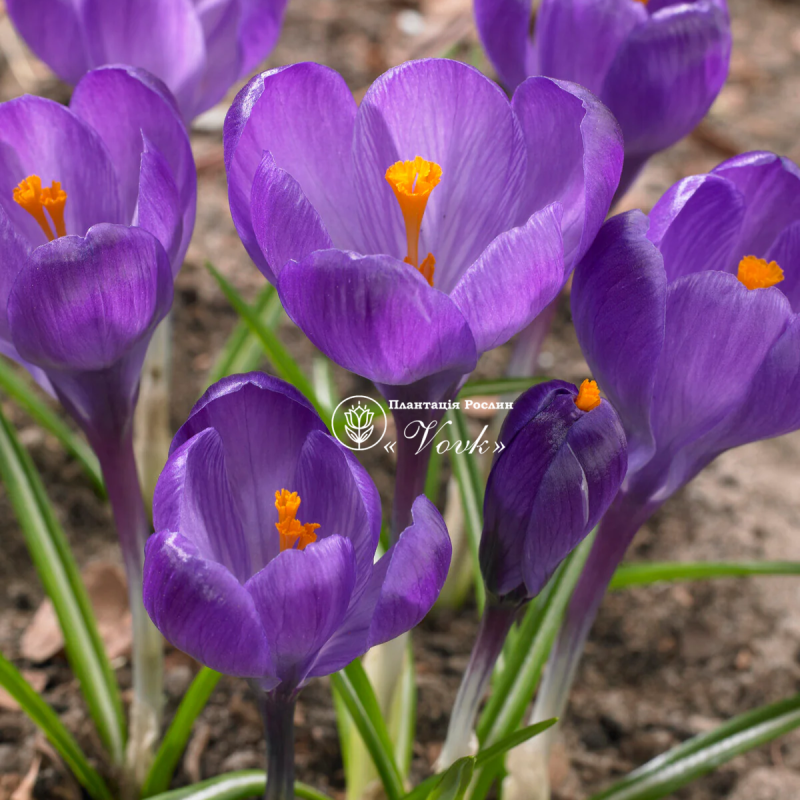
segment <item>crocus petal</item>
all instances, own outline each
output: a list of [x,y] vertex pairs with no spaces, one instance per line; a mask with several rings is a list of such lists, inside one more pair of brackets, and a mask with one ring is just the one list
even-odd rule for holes
[[734,184],[745,198],[747,209],[729,269],[735,272],[739,260],[746,255],[764,257],[773,243],[785,228],[800,218],[800,169],[788,159],[766,152],[752,152],[731,159],[716,167],[713,174],[722,176]]
[[303,550],[285,550],[249,580],[245,587],[252,597],[261,619],[278,676],[284,682],[294,682],[297,686],[305,679],[309,664],[344,620],[356,580],[356,561],[352,541],[338,535],[332,535],[308,546]]
[[155,528],[159,531],[174,531],[193,544],[200,558],[221,564],[243,585],[262,565],[258,532],[250,530],[252,542],[248,540],[237,513],[228,481],[224,451],[220,436],[212,427],[193,437],[170,457],[157,483],[153,503]]
[[525,149],[520,128],[506,96],[499,87],[475,69],[462,63],[439,58],[406,63],[389,71],[373,83],[359,107],[353,143],[353,160],[362,238],[360,253],[385,253],[401,260],[407,255],[405,227],[400,207],[385,177],[386,170],[397,161],[420,157],[438,163],[442,169],[441,183],[431,192],[423,222],[419,248],[423,258],[430,251],[437,261],[436,286],[446,293],[495,237],[515,224],[525,167]]
[[250,214],[250,199],[253,180],[266,149],[271,153],[278,167],[290,173],[318,213],[337,247],[350,247],[355,240],[355,195],[350,170],[353,126],[356,112],[355,102],[343,79],[334,70],[315,64],[303,63],[267,72],[254,78],[239,92],[226,117],[224,130],[225,160],[231,213],[238,233],[249,255],[264,273],[269,274],[266,262],[257,243]]
[[262,61],[267,57],[277,42],[280,32],[287,3],[287,0],[241,0],[242,11],[240,29],[240,44],[242,51],[242,64],[240,76],[244,76],[250,72]]
[[498,236],[463,276],[450,296],[467,321],[474,337],[477,350],[482,353],[503,344],[533,320],[559,292],[565,281],[561,227],[561,205],[554,204],[533,215],[523,227],[513,229]]
[[318,348],[343,367],[375,381],[390,384],[407,384],[432,374],[446,371],[471,372],[477,360],[475,342],[467,322],[451,298],[431,287],[415,268],[386,256],[361,256],[336,250],[316,251],[300,263],[291,262],[284,267],[278,282],[279,295],[288,314]]
[[306,399],[283,381],[259,373],[228,377],[211,387],[196,405],[187,421],[176,434],[171,449],[173,453],[190,437],[210,427],[217,431],[222,441],[230,486],[239,518],[249,539],[258,543],[258,557],[253,557],[253,565],[264,565],[279,553],[279,539],[275,526],[278,516],[275,506],[275,492],[284,489],[295,491],[293,483],[301,450],[310,430],[326,431],[325,427]]
[[314,251],[332,248],[332,241],[316,210],[307,199],[298,182],[287,172],[277,167],[271,153],[265,152],[253,181],[250,212],[258,245],[264,258],[263,264],[256,264],[262,269],[266,265],[265,277],[273,283],[285,263],[290,260],[301,260]]
[[34,53],[43,61],[63,80],[74,85],[91,66],[86,49],[77,6],[72,0],[7,0],[6,7],[15,26]]
[[650,417],[650,408],[658,363],[664,339],[667,280],[660,254],[646,236],[649,221],[641,212],[633,211],[612,218],[601,229],[596,240],[576,270],[571,297],[573,318],[581,347],[594,376],[625,422],[628,437],[630,470],[636,469],[651,457],[654,446]]
[[772,346],[785,329],[792,315],[789,303],[777,288],[749,290],[732,275],[711,270],[681,278],[669,287],[664,342],[657,378],[653,388],[653,427],[661,462],[669,465],[669,475],[664,475],[664,492],[668,494],[696,470],[680,449],[702,436],[738,407],[746,394],[751,381]]
[[729,21],[724,11],[707,0],[678,4],[659,10],[648,22],[635,28],[621,45],[608,71],[599,95],[616,117],[625,135],[626,154],[651,154],[670,146],[689,133],[705,115],[727,78],[731,46]]
[[352,604],[342,625],[321,651],[309,672],[309,676],[323,676],[342,668],[371,647],[396,637],[417,625],[431,608],[443,586],[449,567],[452,551],[449,536],[441,516],[428,499],[421,495],[415,501],[412,508],[413,524],[403,531],[398,541],[375,565],[365,591],[357,603]]
[[353,595],[355,600],[361,594],[372,571],[373,558],[378,544],[382,519],[380,497],[374,484],[356,458],[330,435],[317,431],[311,431],[301,452],[292,489],[298,493],[301,499],[299,518],[306,522],[318,523],[321,527],[315,532],[319,540],[335,535],[345,536],[353,543],[357,572]]
[[778,237],[768,252],[764,256],[767,261],[776,261],[784,272],[784,279],[777,286],[788,299],[796,313],[800,310],[800,220],[788,226]]
[[172,171],[163,156],[145,137],[144,148],[141,158],[141,165],[139,185],[139,199],[136,224],[151,233],[159,240],[166,251],[173,269],[173,274],[177,273],[176,266],[180,267],[178,255],[183,235],[183,221],[179,195]]
[[633,30],[648,20],[648,12],[644,4],[614,0],[543,0],[537,14],[535,30],[535,47],[538,74],[555,76],[579,84],[599,95],[605,77],[619,49]]
[[[172,171],[179,194],[183,218],[183,228],[180,248],[174,260],[176,273],[185,254],[194,226],[197,189],[196,172],[189,139],[174,101],[167,88],[157,79],[142,70],[126,67],[109,67],[92,71],[83,78],[73,93],[70,108],[98,132],[110,153],[120,177],[123,208],[128,220],[132,217],[140,191],[139,184],[143,135],[164,158]],[[109,108],[113,108],[115,113],[109,114]]]
[[127,64],[144,69],[163,80],[171,88],[180,106],[190,105],[196,87],[201,78],[206,62],[206,54],[203,31],[192,0],[116,0],[110,3],[105,0],[83,0],[82,9],[83,22],[91,59],[95,65],[112,64]]
[[683,276],[705,270],[728,270],[745,213],[745,200],[734,184],[724,178],[712,174],[693,176],[677,183],[662,196],[650,214],[650,227],[647,236],[660,250],[669,282]]
[[15,226],[35,245],[46,242],[47,238],[32,217],[13,200],[13,188],[28,175],[38,175],[46,187],[53,181],[59,181],[69,197],[64,211],[67,234],[82,235],[95,223],[126,221],[121,211],[117,173],[107,150],[97,133],[68,109],[53,101],[30,95],[0,104],[0,201]]
[[179,534],[166,531],[157,533],[149,538],[146,545],[143,598],[145,607],[154,623],[167,640],[206,666],[230,675],[259,678],[274,672],[263,627],[251,595],[222,565],[202,558],[194,545]]
[[27,261],[31,247],[17,231],[5,212],[4,208],[0,204],[0,340],[11,346],[11,334],[8,322],[7,312],[8,300],[15,280]]
[[146,339],[170,309],[173,293],[172,277],[166,254],[157,239],[142,229],[104,224],[91,227],[85,238],[73,236],[62,237],[35,249],[16,279],[9,298],[8,317],[15,346],[24,358],[46,369],[77,371],[100,370],[114,365],[136,344]]
[[477,30],[486,53],[504,84],[512,90],[526,79],[533,61],[533,46],[528,34],[532,11],[532,0],[474,0],[474,11]]

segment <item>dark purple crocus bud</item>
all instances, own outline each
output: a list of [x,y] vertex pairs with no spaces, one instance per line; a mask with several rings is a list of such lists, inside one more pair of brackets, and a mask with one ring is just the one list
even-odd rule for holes
[[543,0],[537,13],[533,39],[530,35],[532,0],[474,0],[476,24],[487,53],[504,84],[512,91],[531,74],[571,81],[586,87],[604,102],[620,122],[625,142],[625,163],[618,193],[624,193],[648,158],[672,145],[691,132],[707,112],[727,78],[732,40],[726,0]]
[[587,380],[579,388],[564,381],[552,381],[532,387],[516,401],[501,430],[499,440],[505,447],[496,455],[487,484],[484,503],[484,526],[480,544],[480,565],[489,596],[473,651],[454,708],[439,765],[442,769],[467,753],[476,713],[507,634],[522,604],[537,596],[558,567],[598,523],[620,488],[627,469],[627,442],[620,418],[607,400],[602,400],[596,382]]

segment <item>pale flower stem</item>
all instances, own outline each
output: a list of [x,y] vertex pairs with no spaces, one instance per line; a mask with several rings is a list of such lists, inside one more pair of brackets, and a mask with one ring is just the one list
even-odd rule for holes
[[267,749],[267,781],[264,800],[294,800],[294,713],[296,702],[296,696],[286,697],[263,694],[261,700],[262,713],[264,721]]

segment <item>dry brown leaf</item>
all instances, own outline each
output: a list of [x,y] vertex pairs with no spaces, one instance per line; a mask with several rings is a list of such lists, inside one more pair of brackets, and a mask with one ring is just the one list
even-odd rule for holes
[[42,758],[37,754],[34,758],[30,768],[27,774],[23,778],[16,790],[10,795],[10,800],[32,800],[34,787],[40,770]]
[[[128,607],[126,581],[122,569],[113,562],[96,561],[87,565],[81,574],[92,606],[96,616],[99,633],[109,659],[114,660],[129,653],[132,639],[131,617]],[[41,663],[53,657],[64,648],[64,640],[53,605],[49,599],[45,599],[24,632],[21,642],[21,656],[35,663]]]
[[[40,670],[23,670],[22,675],[36,692],[41,693],[44,689],[47,683],[47,674]],[[7,692],[0,687],[0,709],[8,711],[17,711],[21,710],[19,705],[15,699]]]

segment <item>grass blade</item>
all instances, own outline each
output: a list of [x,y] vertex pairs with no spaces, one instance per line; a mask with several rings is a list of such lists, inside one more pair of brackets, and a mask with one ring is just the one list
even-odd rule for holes
[[800,726],[800,693],[791,698],[735,717],[713,731],[695,737],[651,761],[609,788],[593,796],[590,800],[657,800],[670,794],[742,753],[764,744]]
[[269,327],[262,320],[244,300],[234,287],[220,274],[210,262],[206,262],[206,267],[215,279],[226,298],[237,313],[260,342],[265,353],[277,375],[297,388],[313,404],[320,415],[329,427],[331,415],[319,401],[309,380],[293,358],[280,341],[274,331]]
[[159,747],[141,791],[141,798],[147,798],[167,790],[177,765],[187,745],[195,720],[206,705],[221,676],[220,674],[208,668],[202,668],[194,679],[179,706],[174,718]]
[[[239,772],[228,773],[202,782],[189,787],[174,790],[153,796],[153,800],[244,800],[248,798],[263,797],[266,785],[266,775],[263,771],[247,770]],[[332,800],[329,796],[301,782],[295,782],[294,788],[295,796],[304,800]]]
[[609,587],[614,590],[635,586],[647,585],[662,581],[672,582],[681,581],[698,581],[711,579],[771,575],[800,575],[800,562],[792,561],[732,561],[728,562],[665,562],[624,564],[618,568]]
[[557,723],[557,718],[552,718],[516,731],[502,738],[492,745],[483,750],[479,751],[476,757],[475,766],[480,767],[543,732]]
[[53,710],[30,685],[14,666],[0,653],[0,684],[17,702],[30,719],[39,727],[63,759],[79,782],[95,800],[113,800],[110,791],[101,777],[89,764],[79,746]]
[[29,454],[20,444],[12,427],[0,411],[0,475],[5,485],[35,567],[46,593],[52,602],[64,635],[66,652],[101,738],[114,762],[120,764],[124,758],[125,730],[123,711],[118,688],[98,632],[94,614],[68,543],[45,492],[41,480]]
[[5,359],[0,357],[0,387],[36,422],[59,440],[67,452],[80,463],[98,495],[105,497],[106,493],[99,462],[88,444],[82,436],[71,429],[56,412],[51,409],[32,384],[17,373]]
[[332,362],[320,353],[313,358],[312,375],[314,390],[319,401],[328,411],[328,415],[332,415],[334,410],[341,400],[333,379]]

